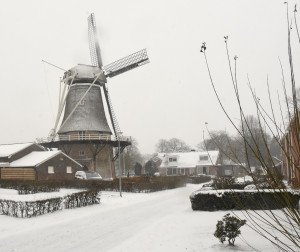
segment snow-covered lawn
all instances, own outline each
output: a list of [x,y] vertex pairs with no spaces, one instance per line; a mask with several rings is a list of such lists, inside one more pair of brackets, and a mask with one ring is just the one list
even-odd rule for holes
[[190,204],[189,195],[202,186],[188,184],[187,187],[147,194],[139,193],[123,193],[122,199],[117,192],[103,192],[101,198],[101,204],[75,209],[69,209],[29,219],[21,219],[4,216],[0,216],[0,251],[119,251],[129,252],[159,251],[163,252],[174,251],[203,251],[207,252],[230,251],[260,251],[269,252],[278,251],[270,243],[246,226],[242,228],[242,239],[247,240],[248,245],[238,237],[235,247],[231,247],[226,244],[220,244],[213,234],[217,220],[221,219],[226,212],[222,211],[212,212],[193,211]]

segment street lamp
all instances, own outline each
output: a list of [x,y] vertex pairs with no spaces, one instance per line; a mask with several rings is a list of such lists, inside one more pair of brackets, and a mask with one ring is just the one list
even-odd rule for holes
[[117,136],[118,144],[118,161],[119,177],[119,187],[120,197],[122,197],[122,177],[121,179],[122,175],[121,167],[120,152],[120,136],[122,133],[123,132],[118,132]]

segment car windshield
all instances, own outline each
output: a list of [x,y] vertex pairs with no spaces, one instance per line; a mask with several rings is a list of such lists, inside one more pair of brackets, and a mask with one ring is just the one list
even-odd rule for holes
[[101,176],[96,172],[86,172],[86,176],[88,179],[91,178],[101,178]]

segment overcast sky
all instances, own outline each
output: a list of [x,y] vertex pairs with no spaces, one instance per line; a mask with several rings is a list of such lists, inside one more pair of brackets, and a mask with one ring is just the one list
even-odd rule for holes
[[[168,139],[174,137],[180,138],[193,148],[201,141],[206,121],[210,130],[227,130],[230,134],[234,132],[217,102],[210,83],[203,55],[199,52],[202,42],[206,41],[208,58],[217,89],[226,108],[233,118],[239,118],[227,64],[224,37],[228,34],[231,57],[238,56],[238,78],[244,105],[248,114],[255,114],[255,109],[247,83],[247,74],[263,105],[268,106],[266,80],[268,75],[273,99],[277,99],[277,90],[282,93],[280,68],[278,57],[282,60],[284,67],[288,70],[286,12],[284,1],[270,0],[153,0],[149,1],[135,0],[106,1],[102,0],[58,1],[23,1],[19,0],[2,3],[0,11],[1,38],[0,43],[0,95],[1,121],[0,142],[5,143],[32,141],[36,138],[47,136],[54,123],[58,103],[59,79],[63,72],[41,62],[42,58],[67,70],[79,63],[90,64],[90,59],[87,32],[87,18],[91,11],[95,13],[98,32],[104,65],[141,49],[147,48],[151,63],[108,80],[109,90],[116,115],[124,135],[129,135],[137,139],[141,153],[153,153],[158,140],[162,138]],[[296,78],[300,79],[299,70],[299,44],[294,43]],[[300,1],[289,1],[292,14],[293,5]]]

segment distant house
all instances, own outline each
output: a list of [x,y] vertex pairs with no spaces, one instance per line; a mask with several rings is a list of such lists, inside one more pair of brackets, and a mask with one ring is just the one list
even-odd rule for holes
[[62,152],[60,151],[47,151],[42,147],[34,143],[24,143],[22,144],[14,144],[0,145],[0,174],[1,180],[59,180],[74,179],[75,172],[83,169],[83,166]]
[[287,132],[281,140],[282,152],[282,165],[283,175],[289,182],[294,184],[295,185],[300,186],[300,148],[299,144],[300,138],[300,129],[299,120],[298,123],[295,117],[290,123],[289,128],[288,126]]
[[222,158],[222,163],[221,165],[217,167],[217,176],[221,177],[228,176],[232,176],[236,177],[245,176],[246,174],[245,168],[245,164],[238,164],[232,160],[226,158]]
[[162,161],[160,166],[159,171],[161,175],[169,176],[184,175],[190,176],[193,175],[202,174],[213,175],[217,175],[217,171],[216,167],[220,164],[220,156],[219,151],[206,151],[202,152],[190,151],[192,152],[169,153],[161,154],[160,152],[158,156],[162,157]]

